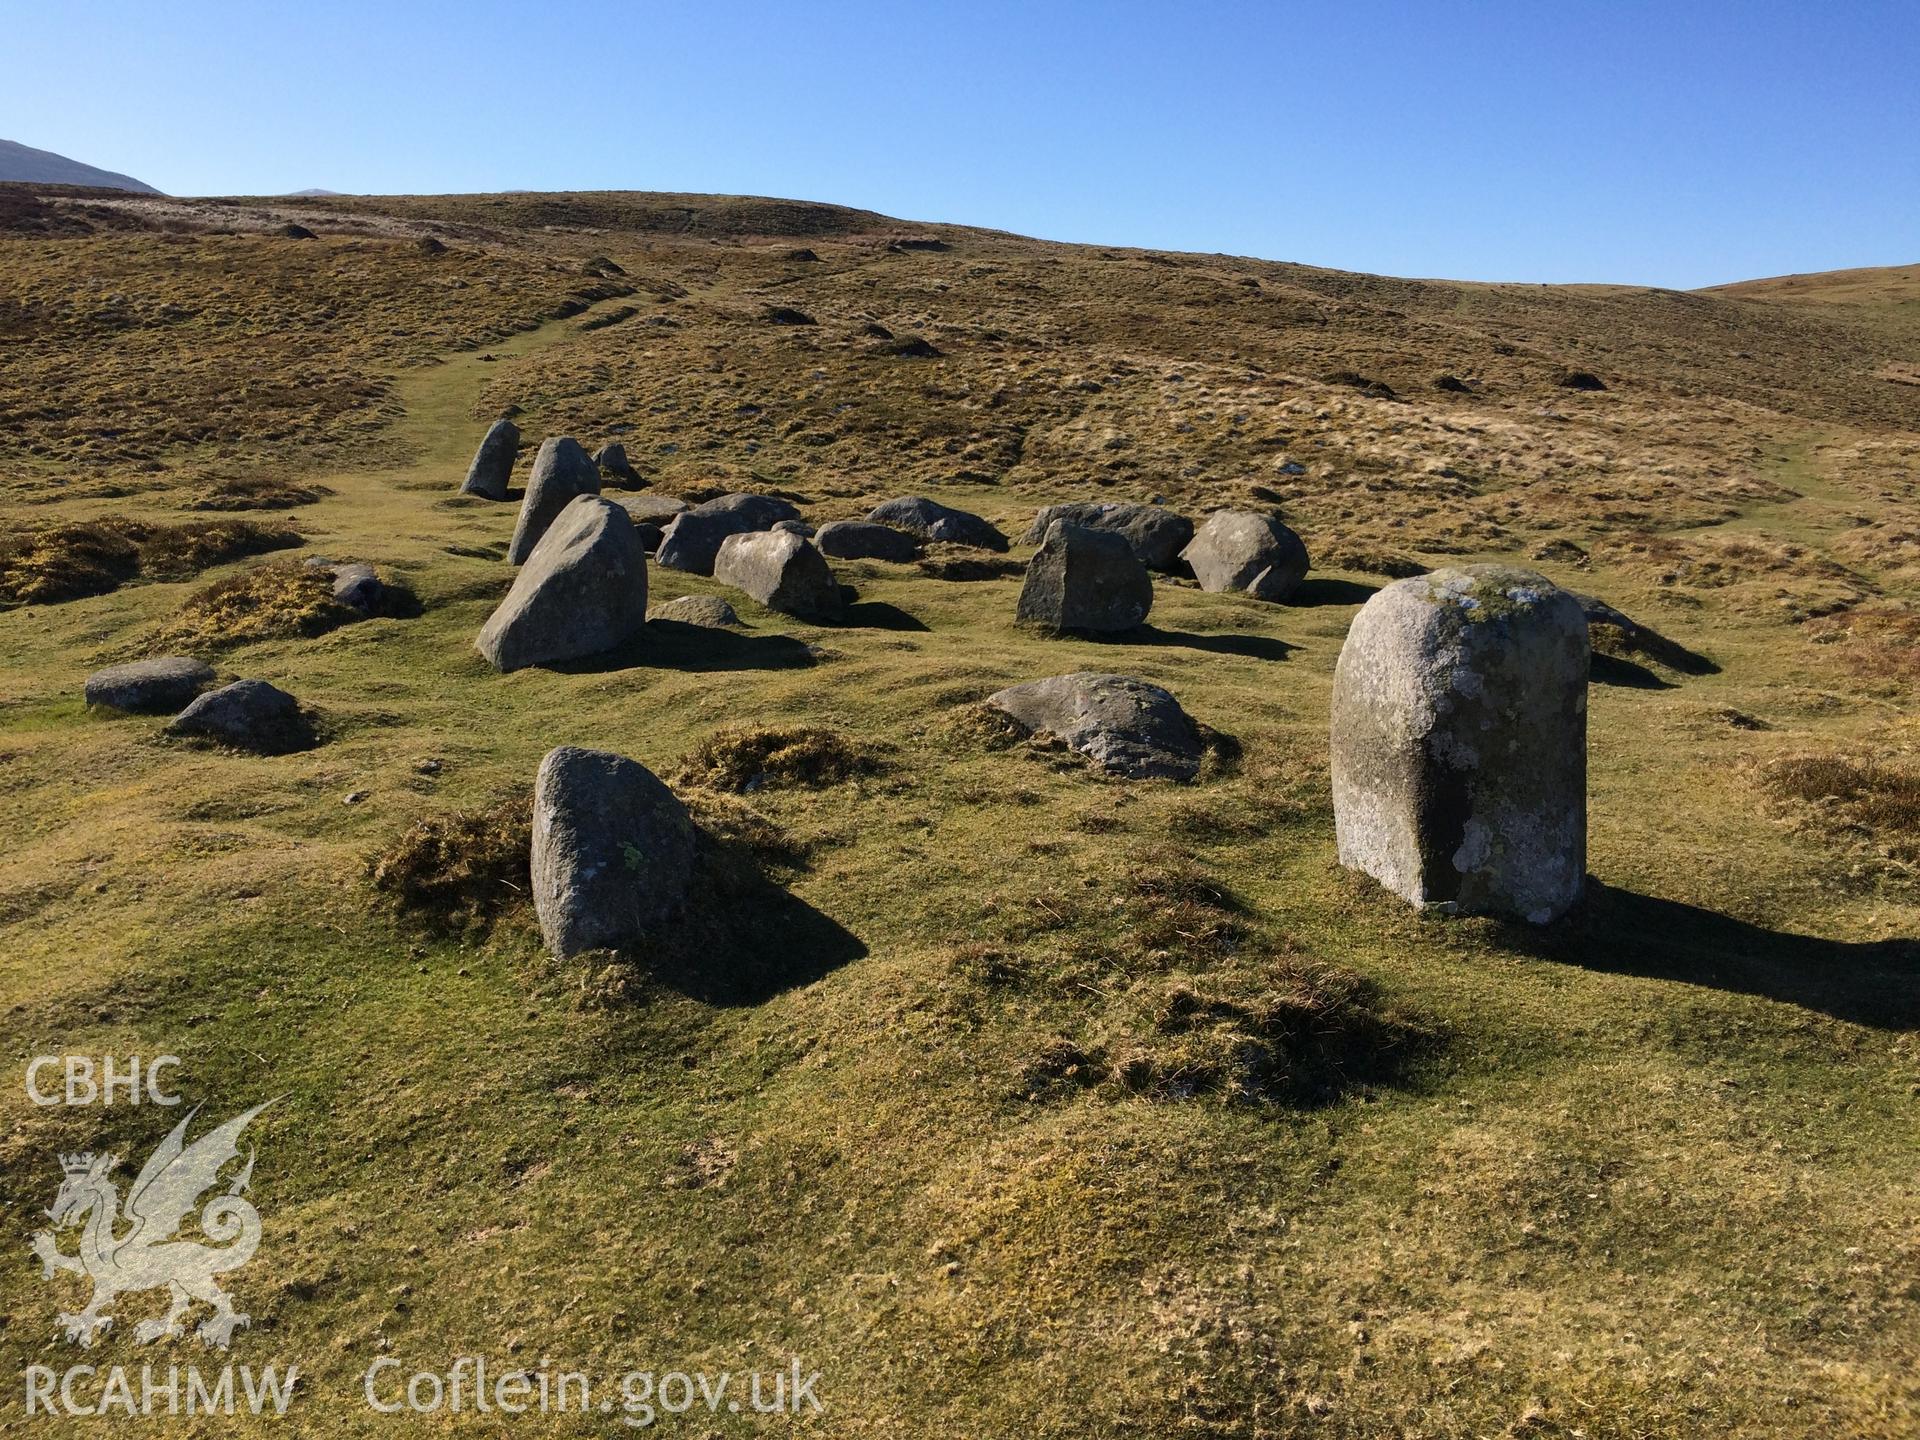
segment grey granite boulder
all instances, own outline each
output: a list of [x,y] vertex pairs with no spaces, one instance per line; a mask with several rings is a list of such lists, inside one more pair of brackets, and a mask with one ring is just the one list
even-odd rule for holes
[[333,582],[332,599],[371,615],[377,610],[385,596],[385,587],[374,567],[363,562],[336,563],[315,555],[304,562],[307,568],[327,571]]
[[216,678],[212,668],[199,660],[186,657],[164,656],[103,668],[86,678],[83,694],[88,705],[134,712],[179,712]]
[[1079,672],[1009,687],[988,697],[987,705],[1006,714],[1027,734],[1050,734],[1107,771],[1131,778],[1167,778],[1184,781],[1194,778],[1202,761],[1203,741],[1197,726],[1168,691],[1133,677]]
[[916,536],[888,526],[864,521],[840,520],[821,526],[815,538],[816,546],[827,556],[848,559],[870,559],[902,563],[909,563],[921,556],[923,545]]
[[1401,580],[1377,592],[1357,614],[1337,662],[1332,712],[1332,785],[1340,860],[1416,905],[1550,922],[1572,905],[1583,891],[1586,853],[1586,726],[1589,649],[1586,619],[1576,599],[1532,572],[1496,565],[1477,565]]
[[676,497],[649,492],[621,494],[614,499],[623,506],[636,521],[648,521],[663,525],[689,508],[686,502]]
[[604,475],[609,475],[621,480],[631,479],[634,473],[623,444],[614,441],[602,447],[592,458],[599,471]]
[[577,496],[597,494],[600,488],[599,470],[578,442],[570,437],[553,437],[543,441],[534,462],[507,557],[512,564],[524,564],[557,515]]
[[1177,567],[1182,551],[1194,537],[1194,525],[1185,517],[1161,506],[1110,502],[1077,502],[1043,506],[1019,543],[1031,545],[1041,544],[1055,519],[1123,535],[1147,568],[1168,573]]
[[642,630],[647,608],[646,560],[632,521],[622,507],[597,495],[576,497],[553,521],[478,636],[477,648],[498,670],[507,671],[588,656],[614,648]]
[[693,872],[696,833],[683,805],[661,781],[638,762],[612,753],[567,746],[549,752],[538,769],[534,786],[531,855],[532,898],[549,951],[564,960],[588,950],[630,948],[654,936],[684,906]]
[[262,680],[241,680],[203,694],[189,704],[168,726],[169,733],[210,740],[238,749],[265,754],[279,754],[305,748],[313,742],[312,728],[293,696]]
[[738,588],[766,607],[810,620],[833,622],[844,617],[844,605],[837,582],[823,555],[806,539],[785,530],[773,530],[729,536],[719,547],[713,571],[715,580]]
[[656,559],[662,567],[711,576],[721,543],[732,535],[765,531],[780,522],[799,519],[799,511],[788,502],[772,497],[740,493],[721,496],[678,514],[664,528]]
[[1124,535],[1058,521],[1052,524],[1041,547],[1029,561],[1017,608],[1018,620],[1060,631],[1106,632],[1130,630],[1144,621],[1153,604],[1152,579]]
[[511,420],[502,418],[490,428],[476,452],[461,488],[460,492],[494,500],[505,500],[511,475],[521,442],[521,431]]
[[865,518],[868,522],[900,529],[932,541],[970,546],[1000,552],[1009,550],[1008,537],[983,517],[947,506],[922,496],[908,496],[886,501],[872,509]]
[[719,597],[702,595],[686,595],[656,607],[649,614],[649,622],[667,621],[712,628],[737,628],[743,624],[733,606]]
[[1181,554],[1204,590],[1215,592],[1239,591],[1265,601],[1282,602],[1289,599],[1309,570],[1307,548],[1296,533],[1273,517],[1253,511],[1221,510],[1208,517]]

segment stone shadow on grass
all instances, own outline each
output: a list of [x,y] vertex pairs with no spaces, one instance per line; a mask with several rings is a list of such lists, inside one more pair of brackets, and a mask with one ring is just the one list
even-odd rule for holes
[[1146,623],[1129,631],[1107,634],[1089,634],[1078,637],[1106,643],[1179,647],[1211,653],[1267,660],[1283,660],[1298,647],[1277,637],[1233,632],[1204,633],[1167,630]]
[[1908,1029],[1920,1024],[1920,941],[1909,939],[1860,942],[1837,941],[1769,929],[1702,907],[1606,886],[1590,877],[1586,896],[1561,922],[1541,930],[1517,925],[1502,927],[1502,940],[1516,949],[1590,970],[1668,980],[1770,999],[1810,1009],[1843,1021],[1882,1030]]
[[639,635],[611,650],[573,660],[553,662],[543,667],[560,673],[585,674],[643,668],[706,672],[805,668],[816,664],[816,656],[805,643],[789,635],[759,634],[663,619],[648,620]]
[[1363,582],[1335,578],[1309,577],[1300,583],[1285,603],[1294,608],[1309,608],[1325,606],[1356,606],[1364,603],[1379,591],[1381,587]]
[[708,1005],[731,1007],[756,1006],[785,991],[809,984],[868,954],[866,945],[838,922],[770,880],[726,893],[701,897],[670,935],[638,952],[633,957],[654,982]]
[[928,632],[931,628],[917,617],[887,602],[858,600],[858,592],[851,587],[842,585],[840,589],[845,604],[844,617],[839,623],[842,627],[876,629],[894,631]]
[[1625,688],[1652,690],[1670,690],[1678,687],[1647,667],[1622,657],[1595,652],[1591,658],[1590,679],[1592,683]]

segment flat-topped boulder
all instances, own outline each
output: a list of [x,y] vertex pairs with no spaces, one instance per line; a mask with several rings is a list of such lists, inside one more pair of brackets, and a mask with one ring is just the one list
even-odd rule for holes
[[1475,565],[1397,581],[1368,599],[1351,626],[1336,666],[1331,729],[1332,786],[1339,858],[1413,904],[1452,911],[1506,914],[1537,924],[1554,920],[1577,900],[1584,884],[1586,849],[1586,729],[1589,646],[1586,618],[1577,600],[1537,574],[1501,565]]
[[1242,592],[1261,600],[1280,603],[1290,598],[1309,570],[1309,554],[1299,535],[1273,517],[1256,511],[1223,510],[1214,512],[1202,524],[1180,556],[1192,570],[1202,589],[1213,592]]
[[684,806],[654,774],[634,760],[607,752],[564,745],[548,753],[538,769],[534,786],[530,869],[535,909],[546,944],[562,960],[590,950],[626,950],[653,937],[685,905],[693,871],[696,833]]
[[846,559],[870,559],[909,564],[921,555],[924,546],[918,537],[887,525],[855,520],[839,520],[821,526],[815,537],[816,546],[827,556]]
[[555,518],[577,496],[597,494],[600,488],[599,470],[578,442],[570,437],[552,437],[542,442],[534,462],[507,557],[514,564],[524,563]]
[[655,607],[648,615],[649,622],[665,621],[714,628],[737,628],[743,624],[732,605],[720,597],[703,595],[686,595]]
[[1113,502],[1074,502],[1044,506],[1019,541],[1027,545],[1041,545],[1053,521],[1063,520],[1092,529],[1106,530],[1122,535],[1149,569],[1165,572],[1176,570],[1182,551],[1194,537],[1194,525],[1185,517],[1161,506]]
[[489,429],[477,450],[461,487],[461,492],[493,500],[506,500],[512,470],[517,458],[521,442],[521,432],[511,419],[502,418]]
[[229,747],[264,754],[280,754],[306,748],[313,743],[313,729],[293,696],[262,680],[244,679],[200,695],[183,709],[168,726],[168,733],[213,741]]
[[86,704],[130,712],[175,713],[188,704],[216,679],[214,669],[198,659],[176,656],[163,656],[107,667],[90,674],[83,685]]
[[649,521],[664,524],[690,508],[687,502],[677,497],[649,492],[623,493],[613,497],[636,521]]
[[1013,686],[991,695],[985,704],[1007,716],[1029,736],[1050,735],[1110,773],[1132,778],[1165,778],[1188,781],[1198,773],[1204,749],[1201,732],[1170,692],[1136,678],[1091,672],[1077,672]]
[[1008,539],[998,528],[981,516],[947,506],[923,496],[908,496],[889,500],[875,507],[864,517],[868,522],[888,526],[934,541],[1004,552],[1009,549]]
[[641,631],[648,607],[646,561],[635,527],[623,508],[601,496],[576,496],[549,526],[516,577],[513,586],[484,625],[475,644],[479,650],[500,671],[585,657],[612,649]]
[[1153,603],[1152,578],[1125,537],[1112,531],[1091,529],[1064,521],[1054,521],[1039,551],[1029,560],[1017,608],[1018,620],[1057,631],[1109,632],[1130,630],[1145,621]]
[[783,529],[731,535],[719,546],[714,567],[714,579],[740,589],[766,607],[809,620],[835,622],[844,617],[844,605],[837,582],[823,555],[805,538]]

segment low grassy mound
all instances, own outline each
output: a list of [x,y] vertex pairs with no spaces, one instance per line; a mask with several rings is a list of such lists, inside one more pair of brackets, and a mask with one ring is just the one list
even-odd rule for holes
[[333,599],[333,577],[324,569],[283,562],[262,565],[212,583],[187,598],[174,622],[165,630],[165,640],[191,647],[218,647],[269,639],[313,637],[364,617],[364,612]]
[[116,516],[104,519],[20,530],[0,537],[0,606],[48,604],[109,592],[134,579],[184,580],[211,566],[303,543],[295,531],[245,520],[219,520],[163,526]]
[[501,797],[484,807],[429,816],[416,822],[368,862],[369,877],[374,888],[391,899],[401,912],[439,933],[468,936],[484,933],[512,912],[525,908],[530,901],[531,787]]
[[728,728],[716,732],[698,744],[684,759],[676,774],[677,783],[733,793],[745,793],[764,788],[821,788],[879,772],[884,767],[876,752],[836,731],[815,727],[791,728]]
[[208,511],[278,510],[311,504],[333,493],[329,487],[318,484],[303,484],[272,476],[216,480],[195,493],[187,503],[187,508]]

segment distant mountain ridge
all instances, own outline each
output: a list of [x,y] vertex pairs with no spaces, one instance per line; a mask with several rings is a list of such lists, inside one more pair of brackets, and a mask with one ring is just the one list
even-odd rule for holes
[[154,187],[130,176],[97,168],[52,152],[33,148],[8,140],[0,140],[0,181],[18,181],[95,187],[158,195],[162,193]]

